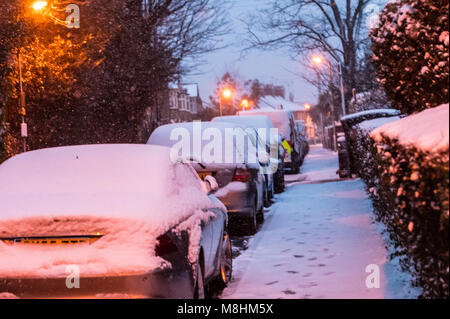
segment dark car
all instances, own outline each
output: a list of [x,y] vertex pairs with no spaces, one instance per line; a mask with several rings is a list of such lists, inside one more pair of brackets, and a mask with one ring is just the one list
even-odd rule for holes
[[194,168],[202,179],[212,175],[217,181],[218,189],[215,195],[227,208],[230,221],[230,227],[238,228],[250,235],[256,233],[258,220],[263,219],[264,210],[264,177],[261,173],[261,168],[258,157],[250,138],[240,126],[229,123],[197,122],[188,122],[160,126],[151,135],[147,143],[153,145],[161,145],[171,147],[173,151],[172,155],[191,161]]
[[215,281],[225,284],[230,280],[232,268],[231,259],[231,244],[228,236],[226,207],[210,194],[215,185],[213,178],[203,183],[189,163],[170,161],[170,148],[144,145],[91,145],[54,148],[24,153],[0,164],[0,291],[5,295],[23,298],[201,298],[205,296],[205,286]]

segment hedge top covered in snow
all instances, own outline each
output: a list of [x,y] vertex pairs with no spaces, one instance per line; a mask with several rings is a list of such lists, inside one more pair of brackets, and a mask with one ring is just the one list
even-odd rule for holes
[[14,157],[0,165],[0,221],[12,218],[46,216],[67,216],[124,217],[136,219],[155,225],[174,225],[188,216],[198,209],[209,208],[212,203],[202,189],[200,180],[191,167],[187,164],[174,163],[170,160],[169,149],[165,147],[144,145],[87,145],[83,146],[60,147],[28,152]]
[[358,124],[359,128],[366,131],[371,131],[379,127],[391,122],[399,120],[401,118],[398,116],[395,116],[391,117],[383,117],[365,121]]
[[369,115],[379,115],[377,114],[383,115],[383,114],[387,115],[396,116],[401,114],[402,113],[398,110],[394,109],[373,109],[369,110],[366,110],[361,112],[355,113],[350,114],[342,117],[341,120],[343,121],[350,120]]
[[402,145],[412,145],[425,152],[436,152],[443,151],[449,148],[449,104],[443,104],[443,105],[430,109],[425,110],[417,114],[411,115],[405,118],[384,125],[374,130],[370,135],[377,141],[381,141],[383,135],[392,139],[397,139]]

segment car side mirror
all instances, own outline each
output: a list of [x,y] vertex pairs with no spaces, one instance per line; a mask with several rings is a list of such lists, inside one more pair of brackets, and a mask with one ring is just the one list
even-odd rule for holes
[[206,176],[204,181],[203,182],[204,190],[207,195],[211,194],[218,190],[219,187],[217,182],[215,178],[213,176],[207,175],[209,176]]

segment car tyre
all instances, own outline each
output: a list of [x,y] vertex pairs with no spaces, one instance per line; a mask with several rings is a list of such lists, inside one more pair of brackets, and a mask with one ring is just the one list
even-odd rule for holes
[[231,240],[227,232],[225,230],[223,237],[222,249],[221,254],[219,269],[220,272],[219,275],[220,284],[221,288],[225,288],[230,281],[232,277],[232,269],[233,271],[232,262],[232,245]]
[[194,299],[205,299],[205,290],[204,279],[203,270],[199,260],[197,261],[196,270],[195,280],[194,293]]

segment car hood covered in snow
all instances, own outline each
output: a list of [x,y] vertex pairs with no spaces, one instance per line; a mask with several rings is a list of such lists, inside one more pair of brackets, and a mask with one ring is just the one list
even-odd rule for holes
[[186,219],[197,216],[199,220],[211,217],[203,210],[215,207],[224,208],[220,203],[211,201],[201,188],[201,182],[190,165],[170,162],[169,148],[147,145],[90,145],[86,146],[61,147],[29,152],[15,157],[0,165],[0,237],[68,235],[106,234],[100,240],[86,247],[70,247],[70,253],[59,247],[12,247],[0,241],[0,276],[62,275],[65,263],[83,265],[83,274],[104,273],[114,273],[128,271],[148,271],[164,263],[161,258],[154,256],[154,247],[159,236]]

